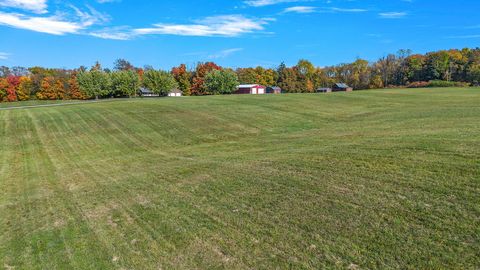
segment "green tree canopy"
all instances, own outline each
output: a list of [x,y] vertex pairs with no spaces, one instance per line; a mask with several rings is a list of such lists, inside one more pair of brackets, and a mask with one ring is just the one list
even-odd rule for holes
[[207,74],[205,78],[205,82],[204,84],[206,89],[209,94],[229,94],[234,92],[239,83],[238,81],[238,77],[234,71],[227,69],[221,70],[214,70]]
[[107,96],[111,94],[111,80],[110,75],[98,69],[93,69],[90,71],[86,71],[80,72],[77,76],[77,80],[80,88],[83,93],[90,97],[95,97],[96,99]]
[[144,75],[143,80],[143,85],[147,88],[153,92],[162,96],[166,96],[172,89],[178,88],[178,84],[172,74],[168,72],[164,71],[151,70],[147,70]]
[[140,86],[140,79],[137,73],[131,69],[127,71],[121,71],[115,72],[111,74],[112,82],[112,88],[114,95],[119,96],[128,96],[130,97],[135,96]]

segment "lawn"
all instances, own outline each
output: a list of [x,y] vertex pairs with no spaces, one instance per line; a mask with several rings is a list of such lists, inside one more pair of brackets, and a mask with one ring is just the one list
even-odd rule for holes
[[322,95],[304,94],[257,96],[226,96],[149,99],[0,111],[0,266],[9,269],[315,269],[324,268],[353,269],[480,269],[480,88],[454,89],[377,90]]

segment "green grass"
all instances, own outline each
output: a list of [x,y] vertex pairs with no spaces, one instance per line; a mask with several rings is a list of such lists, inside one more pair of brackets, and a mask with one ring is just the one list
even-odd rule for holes
[[40,100],[28,100],[30,101],[14,102],[10,102],[0,103],[0,108],[22,107],[30,106],[43,105],[60,104],[65,103],[78,102],[80,101],[73,101],[53,100],[49,101],[51,100],[46,101]]
[[0,111],[0,267],[19,269],[313,269],[325,268],[352,269],[479,269],[480,262],[480,88],[464,89],[428,89],[368,91],[322,95],[304,94],[257,96],[232,96],[150,99],[56,107]]

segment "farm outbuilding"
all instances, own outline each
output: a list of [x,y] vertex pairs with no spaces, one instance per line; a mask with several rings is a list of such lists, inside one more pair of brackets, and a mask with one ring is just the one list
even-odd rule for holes
[[319,88],[315,91],[318,93],[328,93],[332,92],[332,88]]
[[149,89],[143,87],[139,89],[139,95],[142,97],[159,97],[159,94],[157,94],[153,92]]
[[276,86],[270,86],[272,87],[267,87],[266,92],[268,94],[280,94],[282,93],[282,89],[280,87]]
[[183,92],[182,91],[178,89],[175,89],[171,91],[168,94],[169,97],[178,97],[183,96]]
[[255,94],[253,95],[260,94],[266,94],[266,87],[261,85],[255,84],[247,84],[245,85],[241,85],[237,86],[237,90],[233,93],[238,94]]
[[333,86],[332,91],[334,92],[338,92],[342,91],[351,92],[353,91],[353,88],[344,83],[337,83]]

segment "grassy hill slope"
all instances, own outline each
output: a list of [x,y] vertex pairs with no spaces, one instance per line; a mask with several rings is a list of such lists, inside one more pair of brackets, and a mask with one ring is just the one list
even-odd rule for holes
[[191,269],[196,268],[317,269],[322,267],[337,268],[480,268],[480,89],[416,89],[371,91],[325,95],[231,96],[137,100],[33,109],[0,111],[0,266],[22,269]]

